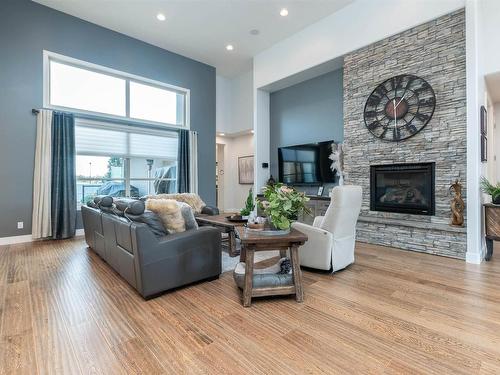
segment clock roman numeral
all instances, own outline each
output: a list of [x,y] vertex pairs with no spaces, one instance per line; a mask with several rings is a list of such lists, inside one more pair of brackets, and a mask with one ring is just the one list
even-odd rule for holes
[[384,85],[379,85],[375,91],[375,95],[376,94],[381,98],[386,95],[388,91]]
[[413,90],[416,95],[418,95],[423,92],[428,90],[431,87],[425,82],[423,82],[422,85],[414,90]]
[[435,98],[426,98],[428,99],[423,99],[419,100],[418,105],[421,107],[430,107],[435,105]]
[[393,131],[393,139],[398,140],[401,138],[401,133],[399,128],[394,128]]
[[397,90],[403,88],[403,84],[402,86],[403,80],[403,76],[395,76],[397,77],[393,77],[392,82],[392,88],[393,90]]
[[415,117],[423,122],[426,122],[429,118],[429,116],[425,114],[419,112],[417,113],[416,113]]
[[380,102],[381,100],[381,98],[377,96],[373,95],[371,95],[368,100],[367,102],[368,106],[376,107]]
[[408,123],[407,122],[406,127],[411,134],[415,134],[417,131],[417,129],[415,125]]
[[374,121],[368,125],[368,128],[371,130],[373,130],[382,125],[380,123],[379,121]]

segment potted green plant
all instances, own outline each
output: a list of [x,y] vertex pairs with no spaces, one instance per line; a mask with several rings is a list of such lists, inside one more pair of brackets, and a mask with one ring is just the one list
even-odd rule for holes
[[254,210],[255,206],[254,202],[252,189],[249,189],[249,192],[245,202],[245,206],[244,208],[240,210],[240,215],[243,217],[248,217],[253,210]]
[[483,176],[481,179],[481,190],[492,197],[492,202],[493,204],[500,205],[500,182],[495,185],[489,182],[487,178]]
[[297,220],[298,216],[304,213],[310,214],[310,210],[307,208],[306,204],[309,200],[304,193],[300,192],[293,188],[279,183],[272,185],[268,185],[264,188],[263,193],[265,200],[261,201],[260,204],[270,224],[272,229],[285,230],[289,230],[293,220]]

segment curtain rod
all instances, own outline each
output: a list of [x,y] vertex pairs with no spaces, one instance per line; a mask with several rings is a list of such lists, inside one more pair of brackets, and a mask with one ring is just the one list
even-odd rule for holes
[[32,114],[37,115],[40,111],[37,109],[32,109]]

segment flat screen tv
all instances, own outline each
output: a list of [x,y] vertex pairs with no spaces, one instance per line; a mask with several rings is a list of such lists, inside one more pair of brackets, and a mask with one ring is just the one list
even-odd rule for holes
[[331,148],[333,141],[315,143],[283,147],[278,148],[279,172],[279,181],[286,184],[295,185],[320,185],[326,183],[333,183],[335,180],[335,176],[330,167],[332,162],[329,158],[332,151]]

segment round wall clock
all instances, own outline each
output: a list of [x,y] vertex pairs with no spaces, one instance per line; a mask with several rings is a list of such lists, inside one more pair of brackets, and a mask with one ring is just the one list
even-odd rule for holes
[[430,84],[418,76],[405,74],[390,78],[378,85],[368,98],[364,110],[364,118],[365,124],[369,131],[375,136],[386,141],[400,141],[411,137],[416,134],[426,126],[432,117],[435,109],[436,101],[435,94]]

